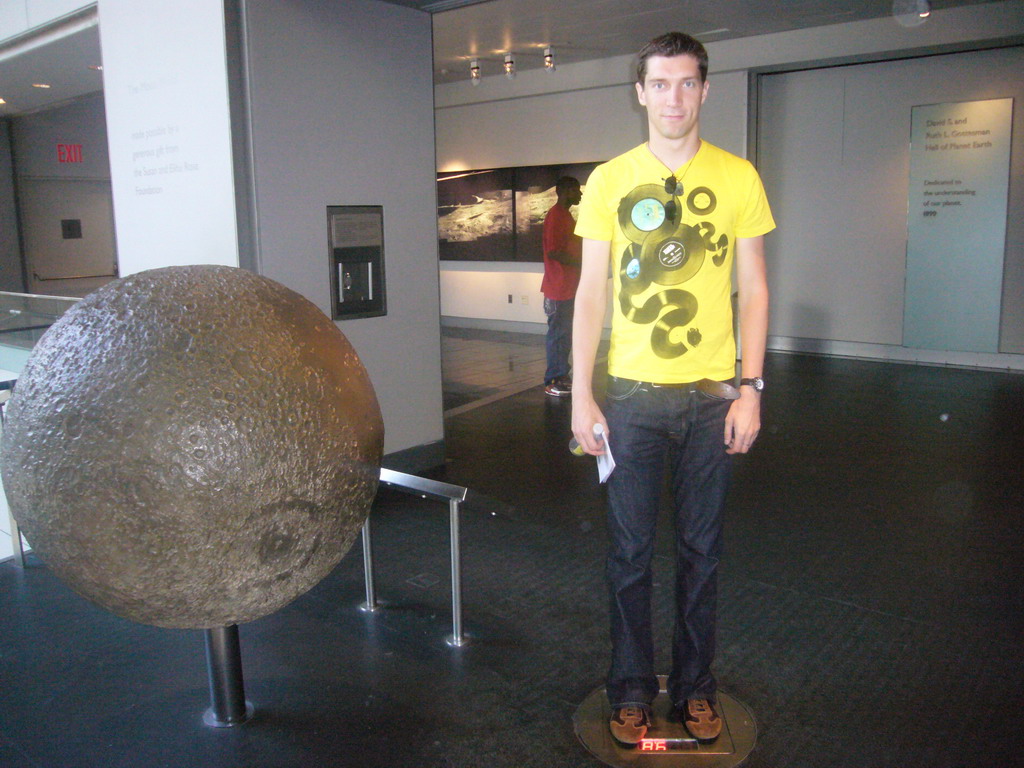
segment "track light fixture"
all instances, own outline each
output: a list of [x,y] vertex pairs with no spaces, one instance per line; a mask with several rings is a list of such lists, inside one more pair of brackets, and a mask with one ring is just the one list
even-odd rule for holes
[[908,27],[915,27],[925,23],[931,12],[931,8],[929,0],[893,0],[892,14],[895,19],[901,26]]
[[[506,77],[511,80],[515,78],[517,73],[516,60],[516,53],[509,51],[503,54],[503,71]],[[469,60],[470,83],[475,86],[481,83],[483,75],[481,64],[481,59],[474,57]],[[545,71],[552,72],[556,69],[553,46],[549,45],[543,48],[543,65]],[[521,54],[529,57],[540,55],[536,50],[529,50]],[[485,56],[483,61],[496,61],[493,59],[489,59]]]

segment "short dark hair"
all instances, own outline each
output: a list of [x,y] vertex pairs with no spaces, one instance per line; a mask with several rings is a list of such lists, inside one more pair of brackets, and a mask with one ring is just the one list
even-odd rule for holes
[[574,177],[566,175],[559,178],[556,182],[555,189],[557,195],[561,195],[573,188],[580,188],[580,181]]
[[645,45],[638,55],[637,74],[637,82],[642,86],[645,80],[647,69],[647,60],[653,56],[671,57],[683,55],[690,55],[697,59],[702,83],[706,81],[708,68],[708,54],[702,43],[691,36],[680,32],[670,32],[653,39]]

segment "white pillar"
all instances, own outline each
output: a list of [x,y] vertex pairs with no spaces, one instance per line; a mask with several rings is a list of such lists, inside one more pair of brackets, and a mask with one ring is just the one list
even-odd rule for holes
[[99,10],[107,127],[120,276],[156,267],[192,264],[218,264],[239,267],[239,254],[229,98],[224,6],[223,0],[99,0]]

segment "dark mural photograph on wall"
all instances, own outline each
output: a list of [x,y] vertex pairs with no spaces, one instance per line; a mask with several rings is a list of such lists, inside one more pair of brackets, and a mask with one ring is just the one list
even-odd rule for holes
[[598,162],[450,172],[438,174],[439,257],[443,260],[517,261],[542,261],[542,234],[544,217],[556,201],[555,184],[560,175],[569,175],[578,179],[583,186]]
[[512,260],[514,249],[512,169],[468,171],[438,174],[439,252],[441,260]]

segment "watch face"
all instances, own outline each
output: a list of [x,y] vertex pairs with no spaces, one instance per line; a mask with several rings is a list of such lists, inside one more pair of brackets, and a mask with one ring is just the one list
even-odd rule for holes
[[764,390],[764,382],[762,378],[758,377],[753,377],[755,378],[743,379],[741,381],[741,385],[745,384],[753,387],[756,391],[760,392]]

